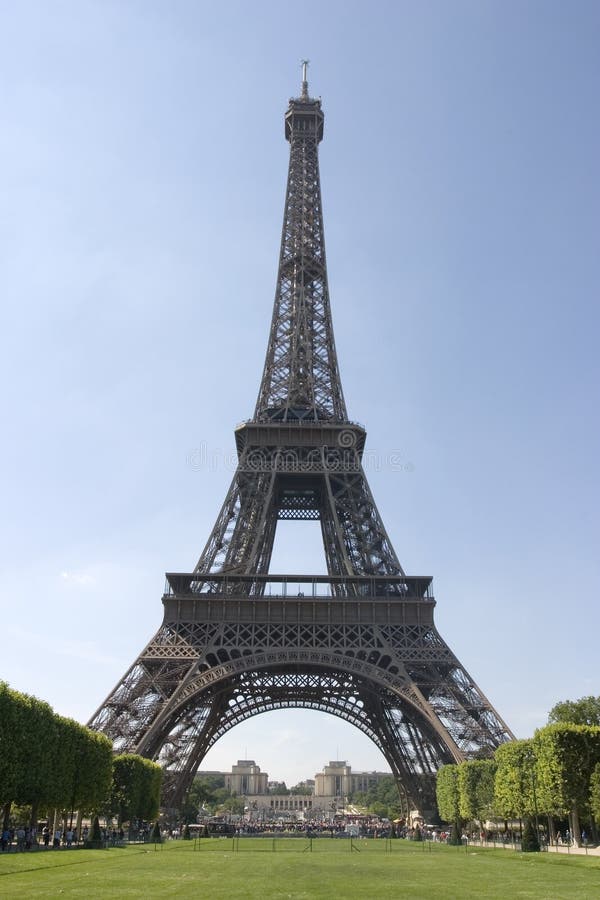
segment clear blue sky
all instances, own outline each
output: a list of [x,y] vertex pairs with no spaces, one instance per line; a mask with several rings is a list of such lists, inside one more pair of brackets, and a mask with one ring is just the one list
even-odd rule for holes
[[[434,576],[437,624],[445,639],[518,736],[530,736],[557,700],[598,693],[598,548],[600,196],[600,6],[594,2],[266,2],[23,2],[0,6],[0,278],[3,394],[0,677],[86,722],[159,626],[164,572],[190,569],[204,546],[232,475],[233,426],[254,411],[273,300],[288,156],[282,123],[288,97],[299,91],[301,56],[310,58],[310,92],[322,96],[326,119],[321,165],[330,285],[338,354],[350,416],[368,427],[368,478],[405,571]],[[271,777],[293,782],[313,774],[329,759],[346,757],[355,769],[385,768],[385,761],[367,739],[337,718],[291,710],[258,717],[229,732],[204,761],[207,768],[229,768],[236,758],[253,757]],[[274,569],[323,571],[323,556],[309,524],[289,523],[278,532]]]

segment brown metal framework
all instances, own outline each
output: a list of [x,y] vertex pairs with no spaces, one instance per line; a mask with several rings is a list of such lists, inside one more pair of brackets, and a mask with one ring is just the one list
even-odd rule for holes
[[[381,750],[410,801],[420,808],[430,805],[424,792],[440,765],[492,750],[513,735],[437,632],[434,623],[431,578],[405,576],[375,504],[361,463],[366,434],[362,426],[348,420],[335,350],[327,278],[318,158],[324,120],[320,100],[309,98],[305,68],[301,97],[291,100],[284,120],[290,158],[276,294],[267,354],[254,417],[235,430],[239,464],[212,532],[193,573],[168,574],[161,627],[95,714],[89,725],[109,735],[117,750],[136,752],[161,761],[166,770],[165,803],[174,807],[180,804],[198,767],[209,748],[232,727],[252,715],[287,707],[305,707],[340,716],[368,735]],[[328,571],[328,576],[269,575],[277,520],[320,520]]]

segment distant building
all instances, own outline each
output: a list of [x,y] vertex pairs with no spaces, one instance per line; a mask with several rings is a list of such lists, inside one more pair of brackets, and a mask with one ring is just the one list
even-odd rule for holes
[[315,774],[315,787],[314,792],[315,798],[344,798],[357,793],[364,793],[377,784],[381,779],[391,777],[391,772],[352,772],[351,766],[344,760],[334,760],[324,767],[323,772]]
[[229,792],[245,799],[245,818],[257,821],[268,819],[310,819],[331,820],[336,814],[346,811],[351,795],[366,792],[383,778],[390,777],[390,772],[353,772],[346,760],[334,760],[324,767],[322,772],[316,774],[314,780],[308,779],[300,783],[299,787],[310,789],[311,794],[283,794],[268,792],[271,786],[275,787],[282,782],[269,782],[267,773],[262,772],[254,760],[238,760],[229,773],[210,773],[224,777],[225,786]]
[[314,794],[315,786],[315,779],[306,779],[306,780],[299,782],[295,787],[308,791],[312,794]]
[[266,795],[268,790],[268,773],[262,773],[259,766],[257,766],[254,760],[238,760],[237,765],[233,765],[230,773],[225,773],[225,786],[230,793],[240,796],[253,795]]

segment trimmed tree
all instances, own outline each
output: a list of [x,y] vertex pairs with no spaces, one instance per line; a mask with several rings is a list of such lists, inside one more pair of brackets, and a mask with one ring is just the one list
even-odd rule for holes
[[11,802],[31,806],[33,821],[37,818],[36,812],[39,805],[68,809],[94,810],[104,802],[109,792],[112,761],[112,745],[106,737],[90,730],[76,722],[56,715],[48,704],[35,698],[12,690],[4,683],[0,683],[0,741],[3,751],[0,755],[0,800],[8,810]]
[[112,785],[110,803],[110,813],[117,816],[119,825],[134,818],[149,820],[156,817],[159,805],[162,771],[160,766],[141,756],[132,754],[122,754],[114,758],[112,770]]
[[95,811],[104,805],[110,794],[112,778],[112,742],[104,735],[86,728],[75,722],[71,724],[74,730],[73,745],[75,753],[75,770],[73,779],[71,808],[84,812]]
[[460,844],[461,840],[460,801],[460,794],[458,784],[458,766],[454,764],[448,764],[440,768],[437,773],[436,784],[436,796],[439,814],[443,821],[451,824],[450,844]]
[[590,781],[596,765],[600,762],[600,727],[554,724],[535,732],[534,743],[537,765],[538,803],[549,815],[558,816],[571,815],[574,841],[578,846],[581,842],[580,816],[589,811]]
[[494,806],[498,815],[506,819],[513,818],[521,819],[536,814],[535,765],[535,757],[533,739],[506,742],[495,751],[495,759],[497,767],[494,784]]
[[97,849],[101,849],[103,845],[102,833],[100,827],[98,815],[93,817],[93,818],[89,834],[85,844],[86,848]]
[[494,759],[475,759],[463,762],[458,765],[459,810],[462,818],[478,822],[483,832],[486,820],[495,814],[494,803],[494,783],[497,765]]
[[592,814],[597,822],[600,821],[600,761],[594,768],[590,780],[590,809]]
[[16,702],[16,692],[12,691],[6,682],[0,682],[0,746],[3,750],[0,754],[0,802],[4,811],[3,821],[0,825],[2,829],[8,826],[8,819],[12,802],[16,799],[23,761],[26,757],[26,751],[21,739],[21,730],[22,706]]
[[539,836],[537,833],[532,819],[529,816],[526,820],[521,843],[522,852],[540,852]]

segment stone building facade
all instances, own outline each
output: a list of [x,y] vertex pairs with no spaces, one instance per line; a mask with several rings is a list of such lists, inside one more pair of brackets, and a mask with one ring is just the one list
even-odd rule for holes
[[235,794],[239,796],[245,796],[250,795],[254,796],[267,794],[268,788],[268,774],[261,772],[260,767],[256,764],[254,760],[238,760],[237,764],[232,766],[231,773],[224,773],[225,783],[225,787],[231,794]]
[[351,766],[344,760],[334,760],[324,767],[323,772],[315,774],[315,786],[314,793],[315,797],[347,798],[359,793],[365,793],[382,779],[392,776],[390,772],[352,772]]
[[268,774],[262,772],[254,760],[238,760],[229,773],[222,773],[225,780],[225,788],[245,800],[245,817],[251,821],[261,821],[273,819],[294,820],[332,820],[335,815],[347,811],[353,795],[366,792],[384,777],[390,777],[391,773],[379,772],[353,772],[346,760],[334,760],[325,765],[322,772],[316,774],[314,781],[308,780],[302,784],[312,789],[312,794],[275,794],[269,792]]

